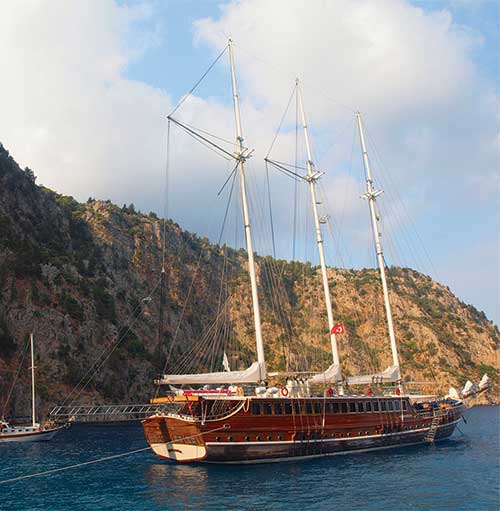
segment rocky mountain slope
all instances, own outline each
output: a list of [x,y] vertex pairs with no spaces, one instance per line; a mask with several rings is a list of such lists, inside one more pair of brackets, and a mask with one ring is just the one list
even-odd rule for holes
[[[43,411],[64,400],[84,402],[140,402],[148,399],[154,392],[152,381],[168,359],[170,370],[197,358],[185,353],[216,331],[229,340],[227,346],[215,341],[206,348],[206,368],[217,368],[223,352],[228,349],[232,365],[243,366],[253,351],[253,329],[245,252],[216,246],[168,221],[165,226],[165,274],[161,274],[163,223],[156,216],[137,213],[132,206],[121,208],[109,202],[90,199],[84,205],[38,185],[31,169],[22,170],[0,144],[0,402],[4,400],[31,331],[35,333],[39,382],[39,401]],[[396,327],[405,378],[409,381],[436,381],[441,391],[452,385],[461,387],[468,377],[476,381],[487,371],[496,383],[490,398],[498,401],[499,353],[500,334],[498,328],[473,306],[464,304],[444,286],[409,268],[391,268],[389,274]],[[258,259],[264,337],[270,369],[296,368],[304,361],[318,369],[330,364],[319,269],[299,262],[275,261],[267,257]],[[346,324],[347,333],[340,338],[341,357],[346,374],[380,370],[391,364],[379,281],[375,270],[348,270],[331,268],[329,274],[336,317]],[[26,358],[6,413],[25,414],[29,408],[28,363]]]

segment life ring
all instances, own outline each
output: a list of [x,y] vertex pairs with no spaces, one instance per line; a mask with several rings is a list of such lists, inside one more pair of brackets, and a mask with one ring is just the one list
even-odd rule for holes
[[281,387],[280,390],[280,395],[283,397],[287,397],[289,394],[289,392],[287,388],[285,387]]
[[238,396],[242,396],[244,395],[244,391],[242,387],[240,386],[238,386],[237,389],[237,394]]

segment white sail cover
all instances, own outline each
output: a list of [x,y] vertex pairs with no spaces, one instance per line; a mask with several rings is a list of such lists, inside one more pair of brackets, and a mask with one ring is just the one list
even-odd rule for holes
[[261,369],[258,362],[254,362],[250,367],[242,371],[228,371],[208,373],[168,375],[163,375],[158,384],[224,384],[247,383],[257,383],[261,381]]
[[315,375],[307,380],[309,384],[320,384],[335,383],[341,380],[341,373],[340,368],[337,364],[332,364],[327,370],[322,373]]
[[349,385],[373,384],[399,381],[401,379],[400,375],[399,366],[391,366],[387,368],[387,369],[380,373],[365,375],[354,376],[347,379]]
[[492,381],[490,377],[485,373],[480,381],[478,385],[479,389],[482,390],[490,388],[492,385]]

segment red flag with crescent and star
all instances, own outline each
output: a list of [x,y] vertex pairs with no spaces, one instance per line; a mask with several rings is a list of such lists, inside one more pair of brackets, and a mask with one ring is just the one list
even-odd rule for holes
[[344,334],[345,332],[345,328],[344,323],[340,323],[333,326],[330,332],[333,335]]

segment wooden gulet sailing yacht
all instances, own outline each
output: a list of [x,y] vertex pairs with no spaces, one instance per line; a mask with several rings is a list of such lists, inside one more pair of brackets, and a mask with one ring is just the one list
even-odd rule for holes
[[[406,393],[401,377],[376,211],[376,198],[381,192],[374,189],[363,129],[361,114],[356,115],[366,177],[366,190],[383,293],[393,365],[381,373],[342,378],[326,266],[320,220],[317,207],[316,184],[321,175],[314,167],[300,83],[296,83],[307,153],[307,174],[303,179],[309,184],[333,359],[333,364],[320,374],[309,373],[306,378],[297,378],[289,374],[282,375],[285,384],[270,387],[264,354],[251,229],[245,179],[245,162],[248,152],[244,149],[232,40],[228,45],[236,127],[237,159],[253,309],[257,360],[245,370],[195,374],[166,374],[156,384],[184,386],[184,390],[178,390],[151,401],[165,404],[172,411],[153,415],[142,422],[146,438],[153,451],[161,457],[181,462],[250,463],[267,462],[359,452],[428,443],[447,438],[452,434],[465,408],[463,397],[458,393],[439,399],[434,396],[417,396]],[[374,393],[371,387],[384,383],[393,384],[389,391]],[[486,390],[490,383],[486,376],[477,390]],[[363,393],[350,390],[364,385]],[[280,375],[272,374],[274,381]]]
[[51,423],[47,423],[41,424],[36,421],[35,367],[34,352],[34,346],[33,333],[30,338],[31,364],[31,411],[32,419],[31,424],[25,425],[12,425],[3,419],[0,419],[0,443],[7,442],[28,442],[47,441],[51,439],[66,426],[58,426]]

